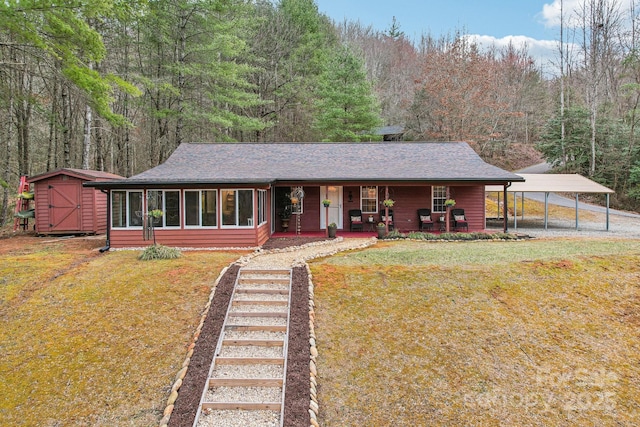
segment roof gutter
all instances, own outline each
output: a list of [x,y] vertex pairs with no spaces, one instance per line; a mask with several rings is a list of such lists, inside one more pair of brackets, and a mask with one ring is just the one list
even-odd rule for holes
[[107,213],[106,236],[106,242],[105,246],[99,249],[99,253],[104,253],[110,249],[110,235],[111,213],[111,199],[109,190],[100,189],[101,192],[107,195]]

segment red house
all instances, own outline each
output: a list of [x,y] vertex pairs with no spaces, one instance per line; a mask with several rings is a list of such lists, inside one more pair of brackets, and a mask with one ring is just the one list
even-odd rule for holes
[[28,182],[33,185],[35,206],[35,229],[40,234],[98,234],[105,233],[107,229],[107,194],[96,188],[83,187],[83,183],[96,181],[121,180],[125,177],[105,172],[89,170],[64,168],[28,178]]
[[[281,231],[281,213],[285,210],[293,210],[292,220],[302,233],[324,230],[328,223],[335,223],[339,229],[349,230],[351,221],[350,210],[359,210],[366,225],[378,222],[385,209],[381,202],[386,198],[394,199],[393,220],[395,229],[406,231],[419,229],[418,209],[429,208],[435,223],[445,212],[445,199],[456,199],[456,208],[464,208],[469,231],[483,230],[485,225],[485,185],[503,185],[505,190],[511,182],[523,181],[522,177],[486,163],[464,142],[374,142],[367,143],[182,143],[165,163],[130,178],[88,182],[83,185],[107,191],[109,195],[109,228],[107,244],[113,247],[134,247],[148,244],[144,239],[145,213],[155,209],[164,211],[155,228],[156,240],[164,245],[184,247],[245,247],[260,246],[276,231]],[[302,196],[296,204],[292,203],[290,196],[298,193]],[[332,201],[328,209],[323,206],[324,198]]]

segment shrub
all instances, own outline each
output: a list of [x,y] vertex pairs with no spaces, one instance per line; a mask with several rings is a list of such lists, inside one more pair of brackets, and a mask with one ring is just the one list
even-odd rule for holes
[[181,253],[178,249],[165,246],[163,245],[155,244],[148,247],[140,254],[139,259],[142,260],[152,260],[173,259],[181,257]]
[[427,241],[434,240],[463,241],[480,240],[516,240],[523,237],[517,235],[506,233],[493,233],[493,234],[477,232],[471,233],[445,233],[437,234],[413,231],[406,234],[401,233],[397,231],[391,231],[384,239],[402,239],[423,240]]

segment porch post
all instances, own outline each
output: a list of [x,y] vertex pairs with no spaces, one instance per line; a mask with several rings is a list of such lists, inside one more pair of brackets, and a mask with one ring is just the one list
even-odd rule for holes
[[[329,211],[329,206],[325,204],[325,234],[328,239],[329,235],[329,215],[328,217]],[[325,195],[324,199],[328,199],[328,186],[325,186]]]
[[[385,209],[385,234],[388,234],[389,232],[389,221],[388,206],[384,205]],[[388,186],[385,186],[385,195],[384,200],[386,200],[390,197],[389,196]]]

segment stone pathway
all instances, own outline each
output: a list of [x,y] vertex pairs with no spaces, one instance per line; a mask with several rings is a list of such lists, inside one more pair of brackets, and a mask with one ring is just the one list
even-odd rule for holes
[[345,239],[339,236],[338,238],[329,240],[312,243],[297,247],[292,247],[263,252],[259,251],[245,258],[241,263],[247,267],[253,269],[266,268],[289,268],[299,266],[304,266],[308,260],[321,257],[329,256],[342,251],[364,248],[372,245],[377,242],[377,238],[351,238]]
[[[221,335],[213,358],[211,370],[201,398],[195,423],[196,427],[223,426],[254,427],[281,426],[283,419],[291,284],[291,268],[306,265],[306,260],[332,255],[341,251],[362,248],[375,244],[376,238],[360,239],[337,239],[312,243],[301,246],[269,251],[258,251],[239,261],[242,266],[239,272]],[[315,343],[311,343],[310,356],[311,375],[315,380]],[[312,383],[309,409],[317,414],[317,401]],[[310,319],[313,323],[313,289],[310,285]],[[312,415],[312,426],[318,423]],[[313,340],[315,335],[310,324]]]

